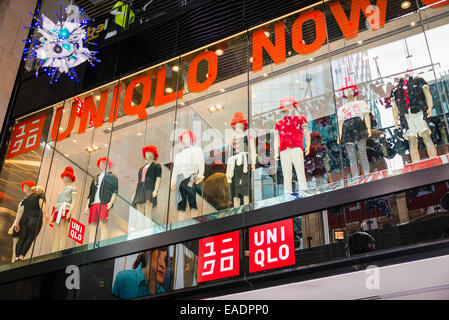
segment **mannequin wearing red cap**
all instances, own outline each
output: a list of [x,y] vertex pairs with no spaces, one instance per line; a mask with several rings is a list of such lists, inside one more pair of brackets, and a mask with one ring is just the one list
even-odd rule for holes
[[23,260],[40,231],[43,222],[42,218],[44,217],[46,224],[49,220],[49,216],[45,201],[45,196],[43,188],[35,185],[32,181],[26,181],[22,183],[22,189],[26,196],[20,203],[17,217],[14,226],[14,232],[20,232],[18,241],[16,245],[16,260]]
[[340,107],[337,112],[337,116],[339,127],[339,138],[336,142],[344,144],[350,161],[351,174],[353,178],[359,175],[359,171],[357,163],[356,146],[360,158],[363,174],[368,175],[370,171],[370,168],[367,156],[366,145],[367,138],[371,136],[371,122],[369,114],[370,110],[366,102],[362,100],[359,101],[355,98],[358,94],[359,91],[356,85],[352,85],[339,90],[343,92],[343,97],[347,100],[347,104]]
[[58,195],[57,200],[57,204],[53,207],[51,221],[55,232],[55,236],[53,240],[53,252],[64,250],[68,223],[75,209],[77,197],[77,192],[75,186],[73,186],[75,179],[74,171],[72,167],[68,166],[61,175],[61,177],[64,187]]
[[147,163],[143,167],[139,169],[138,176],[138,184],[132,202],[134,207],[142,214],[149,219],[150,225],[147,227],[150,227],[152,223],[152,210],[157,204],[157,196],[161,180],[162,169],[160,164],[156,162],[158,156],[157,147],[150,145],[152,146],[147,146],[142,149],[142,154]]
[[[248,121],[246,120],[241,112],[236,112],[231,123],[233,129],[232,142],[229,143],[228,150],[227,170],[226,172],[227,180],[231,185],[231,190],[233,199],[234,207],[239,207],[240,205],[249,203],[249,179],[248,164],[251,164],[251,170],[254,171],[256,162],[256,151],[255,142],[248,132]],[[248,153],[250,157],[248,160]]]
[[107,224],[109,211],[113,206],[118,194],[118,179],[110,170],[113,164],[107,157],[103,157],[97,160],[97,167],[100,171],[91,182],[89,195],[88,197],[89,201],[84,213],[89,214],[88,224],[89,222],[89,242],[94,243],[98,222],[99,224],[99,232],[101,232],[100,240],[105,240],[108,236]]
[[297,177],[300,190],[307,190],[307,183],[305,175],[303,143],[303,135],[306,139],[306,144],[305,155],[309,154],[311,140],[306,117],[295,115],[295,109],[297,112],[298,106],[298,102],[291,97],[286,97],[280,100],[280,108],[285,114],[284,118],[276,123],[275,130],[274,146],[275,150],[274,157],[277,162],[280,154],[281,165],[284,181],[284,194],[288,194],[292,193],[292,165],[294,166]]
[[176,191],[175,197],[178,211],[181,215],[178,219],[182,220],[186,218],[184,216],[186,211],[187,203],[189,203],[190,211],[192,217],[196,217],[198,214],[198,209],[196,199],[196,187],[204,178],[204,173],[205,167],[203,150],[199,147],[192,146],[197,141],[195,136],[191,131],[187,130],[180,135],[180,139],[184,147],[182,151],[178,153],[175,157],[172,173],[171,184],[171,189]]

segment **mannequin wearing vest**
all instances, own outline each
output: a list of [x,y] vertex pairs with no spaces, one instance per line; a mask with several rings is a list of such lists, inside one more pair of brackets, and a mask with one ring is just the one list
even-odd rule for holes
[[414,78],[406,74],[405,78],[400,80],[398,85],[391,91],[391,101],[393,105],[393,115],[396,128],[402,127],[407,130],[404,136],[409,143],[410,153],[412,162],[416,162],[420,161],[420,155],[418,149],[418,136],[422,136],[429,158],[437,157],[436,148],[431,138],[431,132],[425,119],[431,117],[433,109],[433,102],[428,83],[422,78],[418,77]]

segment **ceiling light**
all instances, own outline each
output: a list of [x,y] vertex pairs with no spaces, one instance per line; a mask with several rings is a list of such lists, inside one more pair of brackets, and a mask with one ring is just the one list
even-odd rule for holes
[[266,77],[269,75],[265,73],[264,72],[263,76]]
[[218,110],[219,110],[223,109],[222,105],[218,104],[216,106],[217,111]]
[[138,132],[137,135],[138,136],[142,136],[142,133]]
[[169,87],[168,86],[165,90],[165,92],[170,94],[171,93],[173,92],[173,89]]
[[249,63],[253,63],[253,57],[250,57],[249,61],[251,62]]
[[224,54],[224,51],[220,49],[217,49],[215,52],[217,56],[220,56]]
[[93,152],[93,149],[91,147],[87,147],[86,150],[86,151],[91,152]]
[[77,143],[77,140],[73,139],[72,141],[73,143]]
[[219,90],[222,92],[224,92],[226,90],[222,88],[222,89]]
[[98,100],[96,101],[100,100],[100,95],[96,95],[95,98],[95,100]]
[[310,60],[308,61],[313,61],[315,59],[312,57],[308,59]]
[[359,40],[358,43],[359,45],[363,44],[363,40]]
[[135,107],[136,105],[136,104],[133,100],[131,103],[131,106]]
[[263,33],[268,37],[270,37],[270,32],[266,31]]
[[416,22],[414,21],[413,20],[410,24],[412,27],[416,25]]
[[172,67],[172,69],[174,72],[178,72],[179,71],[179,67],[176,65]]
[[403,1],[401,4],[401,8],[403,9],[407,9],[410,8],[411,4],[409,1]]
[[98,146],[94,146],[91,148],[95,151],[99,150],[99,147]]
[[216,106],[211,106],[208,108],[211,113],[217,111],[215,107]]

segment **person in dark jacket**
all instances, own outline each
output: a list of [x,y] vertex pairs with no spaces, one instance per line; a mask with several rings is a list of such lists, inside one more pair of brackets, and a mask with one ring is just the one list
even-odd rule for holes
[[95,241],[95,236],[97,228],[97,223],[99,223],[101,234],[101,240],[107,239],[107,224],[109,212],[113,205],[117,197],[118,191],[118,179],[110,170],[112,163],[107,157],[103,157],[97,160],[97,166],[101,172],[94,177],[91,184],[88,198],[89,200],[88,205],[85,210],[85,213],[89,215],[88,224],[89,222],[89,242],[91,243]]

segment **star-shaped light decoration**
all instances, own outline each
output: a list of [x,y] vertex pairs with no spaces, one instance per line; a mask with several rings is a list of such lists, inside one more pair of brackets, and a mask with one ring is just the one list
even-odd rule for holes
[[85,47],[86,44],[97,45],[96,43],[84,42],[87,38],[85,28],[87,24],[88,20],[80,20],[80,15],[83,10],[74,5],[70,5],[62,10],[62,1],[60,4],[60,11],[55,11],[55,15],[60,19],[55,23],[43,14],[39,17],[39,11],[34,15],[32,23],[27,27],[34,28],[36,34],[40,34],[39,39],[28,39],[24,52],[25,59],[38,59],[39,63],[36,69],[36,77],[38,77],[39,71],[42,70],[50,77],[50,83],[57,82],[60,76],[65,73],[70,79],[78,81],[77,74],[74,68],[79,65],[87,61],[93,66],[100,61],[94,56],[99,51],[92,51]]

